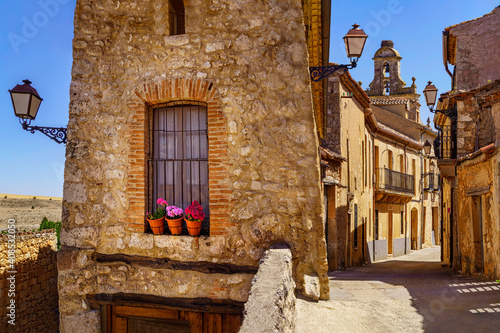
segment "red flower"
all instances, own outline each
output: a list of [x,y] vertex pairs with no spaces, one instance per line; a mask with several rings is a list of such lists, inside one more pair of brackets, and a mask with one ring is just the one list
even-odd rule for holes
[[202,220],[205,218],[205,214],[202,207],[199,203],[198,201],[193,201],[192,204],[185,209],[185,212],[189,220]]

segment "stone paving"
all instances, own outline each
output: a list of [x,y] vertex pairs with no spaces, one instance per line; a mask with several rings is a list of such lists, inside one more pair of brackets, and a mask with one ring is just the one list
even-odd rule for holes
[[500,332],[500,282],[476,279],[453,275],[451,269],[440,267],[440,247],[435,247],[412,252],[408,255],[342,271],[329,272],[331,299],[327,301],[309,302],[301,299],[297,300],[297,333],[310,332],[318,333],[327,332],[445,332]]

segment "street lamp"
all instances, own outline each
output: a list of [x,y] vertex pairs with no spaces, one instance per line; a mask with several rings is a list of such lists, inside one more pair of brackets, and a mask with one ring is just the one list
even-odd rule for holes
[[432,113],[433,112],[435,111],[433,109],[436,102],[437,94],[438,89],[433,85],[431,81],[428,81],[428,85],[425,88],[423,92],[425,97],[426,103]]
[[347,65],[336,65],[326,66],[310,67],[310,74],[311,78],[314,82],[318,82],[340,69],[348,69],[355,68],[357,65],[358,58],[360,58],[362,54],[366,40],[368,37],[361,28],[360,30],[358,24],[354,24],[352,29],[349,30],[347,34],[343,37],[345,45],[347,55],[351,63]]
[[58,143],[66,143],[67,139],[67,129],[65,128],[48,127],[30,126],[31,121],[35,119],[42,100],[37,91],[30,85],[32,82],[28,80],[23,80],[24,85],[16,85],[13,89],[9,90],[11,97],[14,110],[15,116],[18,117],[23,129],[33,133],[39,131]]
[[430,155],[432,145],[431,144],[427,139],[423,146],[424,150],[424,151],[427,156]]

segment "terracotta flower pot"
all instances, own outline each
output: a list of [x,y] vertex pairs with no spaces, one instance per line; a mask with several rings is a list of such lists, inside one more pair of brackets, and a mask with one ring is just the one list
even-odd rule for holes
[[201,229],[202,220],[198,220],[192,221],[189,220],[184,217],[188,229],[189,235],[194,236],[199,236]]
[[177,219],[169,219],[167,218],[166,220],[168,224],[169,229],[171,233],[171,234],[176,235],[181,234],[182,228],[182,223],[183,217],[181,217]]
[[161,218],[157,219],[147,219],[150,226],[154,234],[164,234],[165,230],[164,231],[165,221],[164,217]]

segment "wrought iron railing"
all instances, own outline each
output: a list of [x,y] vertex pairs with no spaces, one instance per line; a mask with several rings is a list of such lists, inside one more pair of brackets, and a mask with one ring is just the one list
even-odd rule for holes
[[377,168],[377,178],[378,186],[377,186],[379,190],[388,190],[392,191],[405,193],[412,194],[414,193],[415,184],[414,180],[414,176],[392,170],[385,168]]

